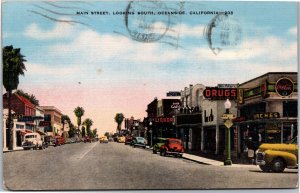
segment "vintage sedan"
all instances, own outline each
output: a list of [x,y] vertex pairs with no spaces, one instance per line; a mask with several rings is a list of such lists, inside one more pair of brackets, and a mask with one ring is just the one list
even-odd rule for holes
[[55,145],[53,146],[58,146],[66,144],[65,143],[65,139],[63,137],[59,136],[55,136],[54,139],[55,137]]
[[125,145],[131,144],[131,143],[133,139],[134,138],[130,135],[127,135],[125,138]]
[[140,147],[146,148],[147,140],[142,137],[137,137],[133,138],[133,139],[131,143],[134,148],[137,146]]
[[166,139],[165,144],[160,147],[160,155],[162,156],[173,155],[177,157],[182,157],[184,150],[182,143],[183,142],[179,139],[173,138],[167,138],[167,141]]
[[92,141],[92,139],[88,136],[87,135],[84,139],[84,143],[89,142],[91,143]]
[[118,138],[118,142],[121,143],[125,143],[125,136],[119,136]]
[[99,140],[100,143],[108,143],[108,139],[107,136],[101,136]]

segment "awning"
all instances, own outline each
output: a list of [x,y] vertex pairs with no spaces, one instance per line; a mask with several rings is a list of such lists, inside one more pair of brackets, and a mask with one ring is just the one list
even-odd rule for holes
[[276,119],[261,119],[249,120],[238,122],[233,122],[234,124],[239,125],[245,124],[256,123],[275,123],[290,122],[297,122],[297,118],[278,118]]
[[26,129],[22,130],[20,130],[21,134],[24,135],[28,133],[32,133],[33,131]]
[[37,130],[36,132],[40,134],[41,135],[47,135],[47,134],[41,131]]

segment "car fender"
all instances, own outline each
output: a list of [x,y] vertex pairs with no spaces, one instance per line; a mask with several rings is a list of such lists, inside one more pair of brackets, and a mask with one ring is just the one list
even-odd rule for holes
[[162,145],[160,148],[160,150],[163,150],[168,151],[168,147],[166,145]]
[[288,152],[282,151],[270,150],[266,150],[265,153],[265,160],[268,165],[273,160],[278,157],[282,158],[285,162],[287,165],[288,166],[293,166],[297,165],[297,159],[296,155],[293,154]]

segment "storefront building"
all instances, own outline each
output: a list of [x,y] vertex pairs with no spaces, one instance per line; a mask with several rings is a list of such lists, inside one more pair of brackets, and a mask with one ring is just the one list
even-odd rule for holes
[[157,138],[175,138],[177,135],[175,124],[175,109],[178,109],[180,105],[181,104],[179,99],[164,99],[158,100],[156,97],[152,102],[147,105],[147,117],[143,120],[146,132],[146,137],[149,145],[153,145],[156,142]]
[[238,116],[235,120],[235,125],[238,130],[238,144],[235,148],[240,156],[249,149],[257,149],[261,143],[285,143],[297,135],[298,125],[297,121],[298,111],[297,74],[296,72],[270,72],[241,84],[239,85],[238,92]]
[[62,136],[63,131],[62,130],[62,125],[61,121],[62,113],[60,110],[53,106],[41,106],[41,107],[44,111],[44,121],[42,122],[45,126],[44,125],[44,130],[47,135],[52,136],[58,135]]
[[206,87],[203,93],[204,97],[202,104],[202,126],[203,124],[202,133],[202,140],[201,151],[205,153],[219,155],[224,155],[226,146],[227,140],[226,136],[228,131],[230,132],[231,140],[231,151],[234,151],[235,138],[237,137],[235,132],[236,128],[232,127],[228,130],[224,125],[224,121],[221,116],[225,113],[225,109],[224,104],[227,98],[229,99],[232,104],[229,112],[235,115],[237,114],[236,101],[237,92],[236,85],[230,84],[220,84],[216,87]]
[[[11,97],[12,120],[11,125],[12,130],[13,134],[13,149],[16,149],[21,148],[22,142],[26,133],[30,133],[35,131],[36,125],[35,120],[37,120],[36,113],[36,106],[32,104],[29,100],[22,96],[17,94],[18,93],[13,93]],[[10,143],[8,121],[8,98],[7,94],[4,94],[3,97],[3,140],[3,149],[6,150]]]
[[181,104],[180,108],[176,112],[176,121],[177,137],[183,141],[184,149],[187,151],[199,151],[201,150],[202,116],[201,108],[203,99],[203,93],[205,86],[201,84],[197,84],[193,85],[192,84],[188,86],[190,87],[185,87],[181,92]]

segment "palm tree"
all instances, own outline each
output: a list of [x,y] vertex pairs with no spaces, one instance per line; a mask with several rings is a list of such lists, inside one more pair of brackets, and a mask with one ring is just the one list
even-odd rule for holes
[[77,118],[78,132],[79,133],[80,132],[81,118],[84,114],[85,110],[84,111],[83,107],[79,107],[79,106],[75,108],[74,111],[75,114]]
[[124,117],[123,113],[118,113],[116,114],[114,119],[117,124],[117,129],[120,134],[121,126],[121,125],[124,119]]
[[93,124],[93,121],[91,119],[87,118],[88,119],[85,119],[83,123],[86,127],[87,131],[87,135],[91,137],[91,129],[90,129]]
[[11,124],[11,101],[12,91],[18,87],[19,81],[19,75],[24,75],[24,71],[26,71],[26,68],[24,62],[26,61],[20,51],[21,50],[20,48],[16,48],[14,49],[12,45],[10,46],[5,46],[3,49],[3,85],[5,88],[7,92],[8,102],[8,124],[9,140],[8,138],[9,144],[9,150],[13,150],[13,134]]

